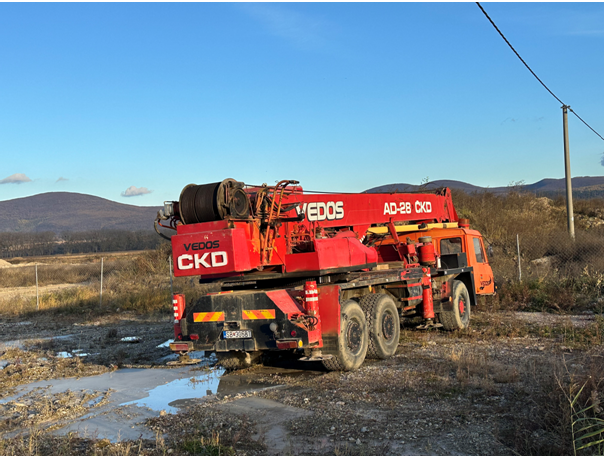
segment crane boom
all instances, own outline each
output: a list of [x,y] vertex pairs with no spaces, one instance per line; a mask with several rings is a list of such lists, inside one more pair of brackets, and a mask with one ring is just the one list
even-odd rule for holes
[[[230,178],[216,186],[212,184],[186,187],[179,202],[171,202],[170,207],[178,210],[172,215],[177,233],[172,239],[176,276],[198,275],[210,279],[262,272],[266,274],[288,276],[367,269],[377,264],[379,251],[386,245],[400,245],[396,233],[457,222],[458,218],[448,188],[422,193],[361,193],[319,194],[305,193],[294,181],[284,181],[273,187],[246,187]],[[387,231],[394,239],[384,245],[382,235]],[[376,235],[380,235],[381,247],[375,247]],[[199,221],[209,217],[210,221]],[[412,261],[402,257],[401,261]],[[221,212],[220,205],[226,210]]]

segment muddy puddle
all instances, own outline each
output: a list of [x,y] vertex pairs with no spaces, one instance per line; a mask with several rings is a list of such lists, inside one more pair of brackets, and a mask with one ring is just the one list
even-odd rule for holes
[[27,344],[33,341],[41,341],[62,340],[66,340],[71,338],[77,335],[73,334],[65,335],[49,337],[44,338],[28,339],[20,339],[0,342],[0,352],[5,351],[12,348],[25,349],[27,348]]
[[18,387],[15,395],[0,400],[1,405],[26,398],[28,393],[43,393],[48,397],[67,392],[106,393],[108,401],[100,406],[90,403],[87,413],[74,419],[59,421],[61,427],[55,431],[59,435],[74,432],[83,437],[94,438],[106,438],[113,442],[122,440],[155,439],[155,434],[144,425],[148,418],[168,414],[175,414],[181,409],[207,396],[222,396],[262,390],[272,386],[255,383],[244,375],[224,375],[225,369],[207,367],[216,360],[211,358],[201,358],[200,364],[187,366],[175,366],[167,368],[130,368],[88,377],[48,380],[29,384]]

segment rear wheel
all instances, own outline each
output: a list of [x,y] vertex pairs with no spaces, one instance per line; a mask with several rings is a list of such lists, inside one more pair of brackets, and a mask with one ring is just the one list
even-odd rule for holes
[[364,312],[367,320],[367,325],[369,336],[367,358],[378,359],[385,359],[394,355],[398,346],[400,335],[400,324],[398,312],[394,301],[390,296],[383,294],[369,294],[361,298],[360,305]]
[[454,279],[453,284],[452,293],[453,311],[443,311],[439,316],[441,322],[445,330],[458,330],[467,328],[469,326],[470,318],[470,296],[464,283]]
[[347,300],[341,307],[341,311],[340,334],[337,339],[331,342],[327,342],[324,350],[325,354],[331,354],[332,358],[324,360],[323,364],[328,370],[343,371],[351,371],[359,368],[363,362],[367,353],[368,343],[368,337],[366,320],[363,311],[357,302],[353,300]]

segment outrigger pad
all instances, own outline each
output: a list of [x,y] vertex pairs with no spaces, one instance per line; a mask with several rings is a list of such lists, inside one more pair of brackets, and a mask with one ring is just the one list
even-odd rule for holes
[[422,324],[416,327],[417,330],[426,330],[438,328],[442,328],[444,326],[440,323],[425,323],[427,324]]
[[333,358],[333,356],[331,355],[323,355],[321,356],[316,356],[302,357],[299,359],[297,360],[302,361],[323,361],[328,360]]
[[187,365],[191,365],[196,364],[201,362],[201,359],[192,359],[187,355],[182,355],[176,360],[167,362],[166,365],[172,366]]

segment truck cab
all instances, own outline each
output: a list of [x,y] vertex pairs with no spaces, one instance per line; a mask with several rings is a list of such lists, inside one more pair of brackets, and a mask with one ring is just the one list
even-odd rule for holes
[[488,260],[482,236],[477,230],[462,226],[458,228],[444,229],[433,229],[428,231],[411,233],[405,236],[417,241],[420,237],[428,236],[432,238],[435,249],[439,256],[441,269],[451,269],[469,267],[473,267],[473,290],[476,295],[491,295],[495,294],[494,276]]

